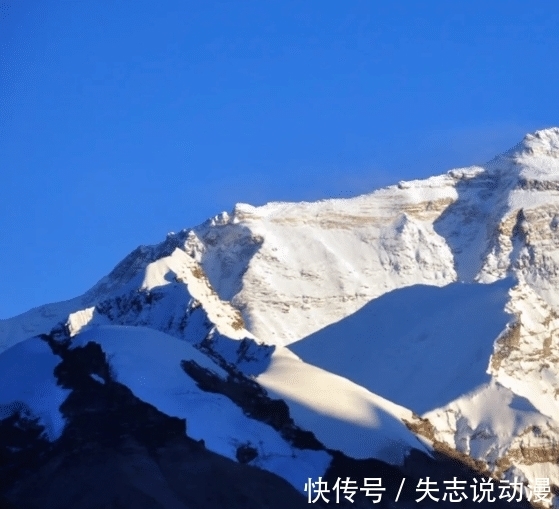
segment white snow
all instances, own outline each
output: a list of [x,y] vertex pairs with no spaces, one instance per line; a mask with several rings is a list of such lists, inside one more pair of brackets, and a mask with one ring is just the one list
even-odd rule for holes
[[[492,379],[490,383],[484,384],[467,394],[455,400],[445,407],[426,413],[424,417],[428,418],[438,431],[438,436],[442,438],[444,434],[448,433],[447,441],[453,441],[457,449],[478,459],[483,459],[493,463],[511,448],[511,438],[530,432],[535,425],[541,434],[553,426],[552,421],[538,412],[536,408],[526,399],[515,394]],[[535,435],[530,438],[535,442]],[[524,446],[528,445],[525,440]]]
[[101,377],[99,375],[91,373],[90,376],[91,378],[99,383],[104,385],[105,384],[105,380]]
[[[438,189],[432,185],[403,191],[391,188],[350,200],[331,200],[314,203],[288,204],[271,204],[247,212],[246,208],[237,209],[227,225],[202,225],[187,239],[186,250],[201,263],[213,286],[222,298],[229,300],[242,311],[249,331],[269,344],[286,345],[350,314],[372,299],[392,289],[418,283],[441,286],[455,280],[452,253],[427,219],[436,217],[455,193],[451,179],[444,177],[446,188]],[[417,213],[418,201],[427,198],[437,202],[431,211]]]
[[347,378],[375,393],[421,414],[444,405],[488,380],[487,369],[494,341],[511,318],[504,310],[513,280],[503,280],[491,285],[453,283],[442,288],[420,285],[395,290],[369,303],[356,313],[288,347],[305,361]]
[[240,316],[239,312],[228,303],[220,299],[211,286],[203,270],[196,261],[182,250],[177,248],[171,255],[160,259],[148,265],[145,271],[145,277],[140,289],[147,290],[168,285],[173,281],[184,283],[188,292],[192,297],[202,304],[209,320],[216,325],[217,330],[230,338],[241,339],[248,337],[254,338],[254,336],[240,326],[236,327],[232,326]]
[[19,410],[24,416],[32,418],[39,418],[39,424],[44,426],[49,439],[52,441],[58,438],[62,432],[65,422],[59,408],[70,392],[57,385],[53,370],[61,361],[60,357],[54,355],[46,342],[35,336],[19,343],[0,354],[0,372],[1,376],[0,391],[0,419],[4,419]]
[[66,322],[67,329],[70,336],[73,337],[86,327],[91,324],[94,319],[95,315],[95,307],[93,306],[72,313],[68,316],[68,320]]
[[244,415],[241,409],[225,396],[202,391],[180,366],[181,360],[192,360],[222,377],[226,376],[225,372],[208,358],[186,342],[154,330],[140,327],[112,326],[91,327],[75,337],[72,344],[73,348],[94,342],[101,346],[118,381],[128,386],[139,399],[151,404],[167,415],[186,419],[188,436],[198,440],[203,439],[207,448],[236,461],[236,449],[243,444],[249,444],[258,450],[259,456],[250,463],[275,473],[288,481],[301,492],[308,477],[323,475],[332,458],[323,451],[300,450],[291,446],[271,427]]
[[[105,324],[141,326],[162,331],[195,344],[214,337],[214,347],[234,362],[239,341],[249,337],[252,350],[264,355],[250,373],[272,393],[285,399],[298,425],[313,431],[325,444],[361,458],[371,454],[397,463],[416,439],[401,423],[414,409],[436,423],[437,438],[494,466],[501,455],[518,454],[507,475],[548,476],[559,486],[559,468],[551,461],[529,461],[516,451],[528,447],[554,448],[559,442],[559,196],[559,128],[551,128],[528,135],[517,146],[484,165],[458,169],[428,179],[404,182],[356,198],[305,203],[271,203],[259,208],[239,203],[231,214],[222,213],[194,229],[173,234],[158,246],[139,247],[83,297],[42,307],[0,323],[0,351],[63,322],[75,338],[102,337],[99,341],[113,354],[117,373],[140,394],[173,414],[187,415],[190,430],[230,458],[238,441],[262,439],[266,467],[284,472],[296,468],[283,455],[290,447],[256,423],[246,424],[241,411],[223,398],[200,392],[179,367],[175,357],[201,355],[184,341],[162,339],[140,329],[106,328]],[[267,350],[262,342],[276,347],[267,368],[263,368]],[[311,471],[322,458],[299,458]],[[284,349],[285,344],[316,368]],[[288,461],[281,468],[275,461]]]
[[36,335],[47,333],[58,323],[65,320],[70,313],[83,307],[83,302],[81,298],[77,298],[66,301],[52,304],[44,305],[30,310],[15,317],[7,319],[0,319],[0,353],[21,341]]
[[402,419],[411,420],[413,415],[410,411],[372,393],[346,379],[303,362],[287,349],[279,347],[273,354],[271,363],[267,370],[255,379],[273,396],[283,399],[289,406],[290,414],[298,426],[313,432],[318,439],[329,448],[342,451],[349,456],[361,459],[374,457],[395,465],[402,464],[410,449],[415,448],[428,453],[429,448],[425,446],[403,424]]

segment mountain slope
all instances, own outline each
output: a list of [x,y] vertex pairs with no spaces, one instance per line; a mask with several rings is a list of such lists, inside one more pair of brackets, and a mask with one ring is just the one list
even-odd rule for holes
[[[136,397],[169,416],[186,420],[188,436],[203,443],[209,451],[216,452],[232,460],[260,467],[285,479],[301,493],[307,479],[325,476],[344,453],[361,458],[375,458],[401,466],[412,449],[426,453],[430,450],[403,424],[402,418],[412,418],[411,412],[389,402],[344,379],[305,364],[288,351],[263,344],[244,329],[238,312],[216,295],[198,264],[176,247],[172,253],[145,264],[131,278],[117,270],[99,286],[109,294],[94,289],[98,304],[71,313],[46,336],[52,352],[45,346],[44,339],[34,338],[18,343],[0,354],[0,365],[3,358],[18,368],[28,363],[27,355],[17,355],[23,345],[38,343],[55,361],[49,365],[48,380],[56,388],[56,378],[64,396],[47,406],[64,424],[62,436],[49,434],[52,445],[39,444],[47,449],[65,441],[74,421],[83,422],[77,411],[90,412],[75,403],[72,417],[57,415],[58,408],[67,408],[83,384],[91,391],[118,383],[128,388]],[[312,385],[296,390],[307,411],[290,414],[296,405],[290,401],[268,400],[265,392],[243,375],[267,374],[268,368],[283,360],[289,363],[282,376],[301,378]],[[366,409],[367,419],[342,414],[343,407],[335,407],[337,425],[322,418],[324,407],[320,393],[310,390],[313,383],[325,384],[330,394]],[[70,352],[91,351],[91,345],[98,345],[108,361],[108,367],[97,364],[90,366]],[[22,417],[13,413],[19,402],[19,393],[14,390],[5,396],[7,417],[15,416],[14,426],[20,426]],[[356,443],[337,433],[341,429],[356,431],[369,446],[361,450]],[[222,392],[207,389],[199,371],[225,388]],[[42,407],[29,409],[30,418],[38,418],[45,429]],[[6,469],[19,461],[16,453],[8,453]],[[255,397],[265,399],[257,404],[266,411],[256,411],[249,406]],[[272,385],[279,383],[273,368],[265,380]],[[33,388],[37,382],[25,371],[21,375]],[[114,432],[104,424],[99,426],[103,435],[111,436]],[[74,371],[70,383],[59,372]],[[122,286],[113,283],[118,278],[124,280]],[[75,433],[81,434],[82,422]],[[12,451],[13,445],[6,444],[7,450]]]
[[[87,293],[70,301],[42,306],[0,324],[0,376],[6,380],[14,366],[25,367],[0,393],[0,425],[19,438],[18,425],[34,445],[20,450],[43,451],[64,442],[79,416],[80,402],[68,416],[61,409],[72,407],[81,386],[65,381],[60,369],[82,374],[88,391],[104,391],[104,385],[127,388],[133,397],[173,419],[186,419],[192,436],[223,456],[273,471],[302,492],[305,478],[340,472],[341,463],[356,473],[369,460],[386,472],[418,474],[418,464],[435,472],[448,456],[496,478],[520,478],[533,485],[537,478],[549,477],[553,490],[559,491],[559,198],[559,128],[528,134],[520,144],[483,166],[458,169],[427,179],[403,183],[352,199],[302,203],[272,203],[259,208],[241,204],[195,228],[169,235],[160,245],[139,247]],[[79,352],[98,347],[113,371],[103,374],[84,364]],[[6,465],[15,465],[23,455],[5,443]],[[37,393],[48,396],[37,405]]]
[[510,320],[504,309],[508,299],[508,290],[515,282],[506,279],[488,285],[454,283],[441,287],[415,285],[390,292],[372,301],[352,315],[293,344],[289,348],[307,362],[344,377],[420,414],[439,407],[488,381],[487,362],[492,353],[494,341]]

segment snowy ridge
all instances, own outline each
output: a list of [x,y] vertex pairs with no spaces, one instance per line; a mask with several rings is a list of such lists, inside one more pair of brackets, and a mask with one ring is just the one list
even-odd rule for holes
[[[405,427],[403,419],[412,419],[411,412],[378,396],[347,380],[306,364],[284,348],[275,349],[263,344],[244,328],[239,312],[216,295],[199,264],[182,250],[175,248],[172,253],[150,262],[135,263],[137,273],[116,271],[117,278],[124,278],[124,287],[109,283],[111,278],[105,278],[101,286],[111,292],[107,295],[95,290],[97,304],[73,312],[53,330],[54,337],[63,342],[70,340],[73,348],[84,346],[91,342],[98,343],[107,357],[117,381],[129,387],[136,396],[170,416],[186,418],[189,437],[204,441],[208,449],[235,460],[243,446],[256,452],[250,463],[279,475],[301,491],[307,478],[324,475],[333,458],[326,452],[298,448],[287,442],[271,426],[246,417],[242,410],[225,396],[205,392],[185,372],[180,363],[191,361],[223,378],[228,377],[221,367],[194,347],[203,347],[219,359],[238,364],[238,368],[254,376],[272,395],[285,400],[296,425],[313,432],[326,447],[359,458],[376,458],[398,466],[413,448],[428,453],[430,449]],[[6,410],[11,408],[19,393],[15,386],[5,389]],[[0,354],[0,361],[12,359],[11,355],[32,340],[27,340]],[[31,400],[28,405],[30,415],[42,417],[44,413],[42,406]],[[59,419],[58,407],[65,399],[59,397],[56,403],[47,399],[47,404]],[[363,448],[350,437],[360,437],[368,446]],[[92,373],[91,379],[104,384],[104,378]],[[50,434],[51,441],[59,437],[61,425],[55,434]],[[285,379],[301,383],[282,386]],[[33,387],[38,382],[24,373]],[[50,383],[56,388],[55,379],[50,372]],[[325,389],[316,391],[317,384]],[[47,349],[46,343],[37,339]]]
[[[274,203],[258,208],[238,205],[225,224],[205,224],[190,233],[185,249],[200,262],[217,292],[242,311],[248,329],[267,343],[286,345],[346,316],[373,298],[392,289],[418,283],[441,286],[455,280],[452,255],[442,238],[435,233],[429,221],[437,216],[437,209],[447,204],[456,191],[450,186],[452,178],[436,178],[410,189],[388,188],[369,195],[349,200],[328,200],[323,202],[295,204]],[[431,203],[429,211],[419,207],[423,198]],[[230,274],[241,274],[242,280],[233,281]]]
[[546,477],[554,481],[559,475],[559,467],[555,460],[558,448],[559,428],[557,422],[538,412],[528,399],[519,396],[493,380],[468,394],[454,401],[449,405],[425,415],[436,431],[434,438],[451,445],[457,450],[474,458],[485,461],[498,478],[506,472],[531,481],[531,486],[536,477]]
[[255,379],[272,395],[286,401],[294,420],[302,427],[313,431],[316,437],[329,448],[343,451],[347,455],[357,459],[376,458],[395,465],[402,464],[410,449],[417,449],[429,453],[430,447],[423,444],[404,426],[404,420],[412,419],[412,412],[364,389],[348,380],[303,362],[285,348],[279,348],[272,357],[270,367]]
[[[162,244],[138,248],[87,293],[71,301],[43,306],[0,323],[0,371],[9,369],[10,355],[25,355],[26,338],[48,333],[77,342],[97,341],[112,358],[119,377],[136,395],[167,412],[193,421],[193,432],[221,454],[234,458],[230,440],[264,444],[256,463],[296,484],[302,481],[285,472],[300,468],[303,473],[324,469],[328,461],[322,456],[294,450],[261,422],[246,424],[232,403],[200,391],[180,368],[180,360],[194,359],[218,376],[227,365],[266,389],[269,395],[284,400],[296,425],[311,432],[328,448],[340,450],[355,458],[375,457],[399,465],[412,448],[427,452],[442,445],[483,463],[497,478],[519,476],[533,484],[536,477],[547,477],[559,488],[559,131],[556,127],[527,135],[517,146],[482,166],[455,169],[428,179],[404,182],[359,197],[307,203],[271,203],[258,208],[242,203],[192,229],[169,235]],[[62,398],[49,374],[40,370],[42,382],[29,377],[28,398],[14,385],[0,393],[0,410],[17,400],[46,422],[57,413],[33,405],[33,383],[49,387],[53,406]],[[228,421],[205,411],[212,406],[237,423],[227,430]],[[156,379],[149,359],[169,376]],[[202,424],[214,420],[222,424],[211,431]],[[136,373],[142,372],[150,384],[142,384]],[[55,355],[43,364],[52,369]]]
[[301,450],[293,447],[279,436],[271,427],[246,417],[241,409],[224,396],[205,392],[181,369],[180,361],[192,360],[222,377],[227,374],[204,355],[187,343],[150,329],[121,326],[100,326],[86,331],[75,337],[72,346],[82,346],[92,341],[99,344],[109,359],[117,380],[126,385],[142,400],[152,404],[168,415],[187,419],[187,429],[189,436],[198,440],[203,439],[208,449],[235,460],[238,448],[247,444],[259,449],[253,463],[286,479],[297,489],[301,489],[306,479],[326,470],[331,459],[324,451]]
[[291,350],[307,362],[349,379],[374,392],[419,414],[423,414],[457,398],[489,380],[487,372],[488,358],[492,355],[494,342],[511,318],[504,310],[508,297],[508,290],[515,282],[510,278],[489,285],[455,283],[442,287],[417,285],[393,291],[374,300],[352,315],[290,346]]
[[[492,447],[472,447],[466,453],[489,464],[497,475],[519,475],[531,482],[540,474],[559,486],[559,477],[555,466],[559,460],[557,431],[559,418],[557,378],[559,287],[559,129],[555,128],[527,135],[521,143],[484,166],[452,170],[448,174],[420,181],[406,182],[350,200],[330,200],[309,204],[272,204],[262,207],[239,206],[228,220],[195,228],[195,242],[187,242],[187,247],[203,266],[211,266],[210,279],[243,313],[247,326],[254,334],[276,344],[291,344],[339,321],[338,337],[342,337],[342,320],[370,301],[399,288],[421,284],[443,286],[454,281],[491,283],[512,275],[518,282],[500,305],[509,317],[491,339],[494,351],[479,359],[487,373],[489,381],[480,380],[482,394],[489,392],[494,396],[474,398],[476,411],[500,397],[509,411],[500,413],[523,425],[505,425],[498,433],[485,430]],[[468,425],[460,428],[450,417],[452,400],[441,401],[441,410],[431,409],[429,416],[449,415],[436,438],[453,447],[478,435],[476,421],[462,405],[461,410]],[[366,370],[362,357],[363,346],[354,341],[343,348],[357,357],[339,372],[341,356],[323,355],[329,361],[328,368],[356,380],[359,366]],[[262,244],[250,260],[231,256],[232,230],[258,236]],[[243,266],[241,281],[220,287],[219,262],[225,254],[229,265]],[[533,419],[520,419],[514,406],[519,398],[526,398]],[[527,440],[536,421],[542,437]],[[486,310],[471,310],[471,321],[479,320]],[[405,386],[395,371],[388,383]],[[373,392],[383,392],[379,381],[366,386]],[[419,402],[419,397],[409,397],[408,409]],[[371,321],[363,320],[360,328],[372,327]],[[398,333],[389,327],[386,336]],[[478,338],[473,335],[465,340],[475,342]],[[319,356],[318,341],[313,352]],[[488,389],[500,385],[502,390]]]

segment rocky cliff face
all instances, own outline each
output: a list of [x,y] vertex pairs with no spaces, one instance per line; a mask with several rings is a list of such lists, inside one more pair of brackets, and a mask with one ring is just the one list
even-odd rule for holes
[[[271,343],[290,344],[346,317],[371,300],[395,289],[418,284],[443,286],[453,281],[488,283],[511,276],[517,279],[506,306],[511,322],[495,339],[493,353],[486,361],[491,383],[475,390],[493,394],[497,383],[501,392],[485,399],[478,393],[467,395],[468,403],[450,401],[442,410],[434,410],[427,417],[435,422],[437,440],[489,464],[497,475],[513,471],[532,480],[538,475],[548,476],[559,484],[557,449],[559,442],[558,318],[559,302],[559,128],[528,134],[521,143],[484,166],[460,169],[422,181],[406,182],[355,199],[296,204],[272,204],[262,207],[238,206],[231,217],[221,216],[189,233],[186,250],[202,263],[217,291],[242,311],[249,331]],[[501,426],[492,418],[480,419],[484,405],[491,405],[494,397],[507,400],[506,389],[527,402],[508,417],[516,422],[525,421],[523,426]],[[237,248],[247,242],[261,245],[250,253]]]
[[[457,458],[464,464],[502,479],[516,476],[533,485],[537,478],[550,478],[553,491],[559,486],[559,220],[559,128],[528,134],[520,144],[483,166],[457,169],[428,179],[401,183],[357,198],[306,203],[272,203],[259,208],[241,204],[195,228],[169,235],[160,245],[136,249],[89,292],[68,302],[46,305],[9,320],[0,321],[0,359],[21,359],[31,351],[49,370],[60,360],[26,346],[13,350],[28,338],[42,333],[74,342],[96,341],[121,369],[119,382],[164,413],[170,413],[169,393],[176,403],[182,382],[152,394],[137,379],[150,379],[149,364],[138,357],[136,367],[124,361],[121,339],[149,329],[191,346],[222,372],[222,382],[212,381],[226,398],[226,371],[248,379],[276,401],[283,401],[294,427],[313,434],[322,448],[300,450],[284,440],[281,430],[268,431],[255,427],[248,436],[233,428],[225,434],[238,445],[232,449],[199,430],[192,436],[214,444],[207,447],[238,462],[237,451],[244,445],[243,461],[281,474],[284,470],[268,459],[292,455],[302,472],[325,472],[338,450],[350,459],[374,459],[401,469],[409,454],[440,454]],[[70,398],[58,379],[45,380],[54,410],[35,404],[33,389],[0,391],[0,424],[14,421],[15,409],[24,409],[29,437],[47,418],[56,420],[59,402]],[[170,366],[168,358],[158,359],[159,336],[140,342],[161,365]],[[195,355],[170,345],[165,352],[180,352],[171,365],[186,376],[180,365]],[[186,410],[175,410],[174,417],[191,415]],[[294,487],[301,480],[285,477]],[[59,436],[53,430],[47,443]],[[435,376],[440,386],[429,385]]]

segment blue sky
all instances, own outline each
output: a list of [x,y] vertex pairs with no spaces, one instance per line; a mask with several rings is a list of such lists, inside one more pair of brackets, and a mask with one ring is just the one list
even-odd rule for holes
[[354,196],[397,181],[436,174],[458,166],[484,162],[517,143],[526,132],[559,124],[557,95],[559,80],[559,5],[553,1],[431,2],[321,1],[133,1],[10,0],[0,5],[0,318],[12,316],[40,304],[73,297],[87,290],[138,244],[158,243],[166,233],[195,225],[241,201],[259,205],[272,200],[304,200]]

